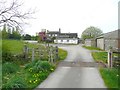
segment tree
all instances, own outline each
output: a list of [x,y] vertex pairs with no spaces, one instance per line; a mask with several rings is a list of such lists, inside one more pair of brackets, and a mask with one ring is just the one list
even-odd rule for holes
[[24,36],[23,35],[23,39],[26,40],[31,40],[31,35],[27,34]]
[[100,29],[96,27],[91,26],[87,28],[82,32],[82,39],[86,40],[84,39],[89,39],[94,38],[102,34],[103,33],[101,29],[100,31]]
[[3,26],[2,35],[2,39],[8,39],[8,36],[7,29],[6,25]]
[[11,0],[12,2],[8,4],[7,2],[9,2],[9,0],[3,1],[5,0],[1,1],[0,2],[0,26],[3,26],[5,24],[12,27],[17,26],[21,28],[22,30],[22,25],[23,23],[26,24],[24,21],[25,21],[25,19],[33,18],[30,16],[36,12],[31,10],[30,10],[23,12],[21,8],[20,10],[20,8],[23,4],[19,2],[17,1],[19,0],[12,0],[14,1]]
[[[21,35],[18,28],[16,27],[17,28],[13,28],[12,33],[12,39],[15,39],[20,40],[21,39]],[[16,29],[16,30],[15,31],[15,29]]]

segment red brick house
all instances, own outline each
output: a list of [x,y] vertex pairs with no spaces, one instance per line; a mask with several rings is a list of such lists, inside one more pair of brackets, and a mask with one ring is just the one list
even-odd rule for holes
[[46,32],[39,32],[39,37],[40,37],[42,41],[46,40],[47,36],[46,38]]

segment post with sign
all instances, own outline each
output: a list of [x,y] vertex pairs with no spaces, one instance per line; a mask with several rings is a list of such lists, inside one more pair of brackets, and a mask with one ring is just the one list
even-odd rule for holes
[[110,49],[108,52],[108,68],[112,68],[112,51]]

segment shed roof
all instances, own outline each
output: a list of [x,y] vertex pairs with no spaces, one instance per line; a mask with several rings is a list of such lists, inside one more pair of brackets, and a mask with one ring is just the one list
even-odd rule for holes
[[102,38],[111,39],[120,39],[120,29],[106,33],[104,33],[104,34],[97,37],[96,39]]

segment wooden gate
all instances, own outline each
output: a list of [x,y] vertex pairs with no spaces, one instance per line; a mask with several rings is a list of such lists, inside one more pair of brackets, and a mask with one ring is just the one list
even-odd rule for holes
[[29,48],[26,44],[24,47],[24,54],[26,61],[28,59],[32,59],[32,61],[36,59],[43,60],[47,60],[53,63],[54,62],[58,59],[58,48],[56,45],[55,47],[51,46],[46,46],[42,47],[40,46],[36,48]]

